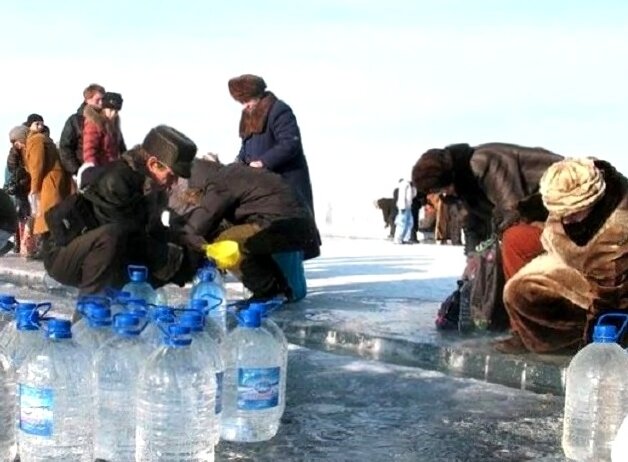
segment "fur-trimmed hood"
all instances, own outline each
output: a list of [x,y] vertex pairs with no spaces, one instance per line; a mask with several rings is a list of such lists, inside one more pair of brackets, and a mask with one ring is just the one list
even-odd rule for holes
[[89,105],[85,105],[83,112],[84,117],[86,122],[90,122],[96,124],[100,130],[104,131],[108,131],[111,127],[119,131],[120,124],[119,115],[116,115],[114,119],[109,119],[100,111],[96,109]]

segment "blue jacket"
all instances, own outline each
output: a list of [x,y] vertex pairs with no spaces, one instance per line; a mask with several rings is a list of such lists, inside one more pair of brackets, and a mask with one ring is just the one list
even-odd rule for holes
[[241,147],[237,160],[248,165],[251,161],[261,160],[267,169],[280,175],[290,184],[304,204],[308,205],[313,215],[313,198],[308,165],[303,150],[299,128],[294,114],[289,106],[281,100],[276,100],[270,109],[266,123],[261,133],[253,133],[243,138]]

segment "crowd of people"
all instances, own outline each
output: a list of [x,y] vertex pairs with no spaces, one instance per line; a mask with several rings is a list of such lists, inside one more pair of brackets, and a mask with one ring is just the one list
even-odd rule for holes
[[318,256],[321,242],[314,218],[312,189],[297,120],[289,106],[267,90],[265,81],[260,76],[245,74],[229,80],[228,91],[243,108],[240,123],[241,149],[233,164],[222,165],[216,156],[197,156],[197,145],[182,132],[168,125],[159,125],[150,130],[141,143],[127,150],[118,115],[124,102],[122,96],[94,83],[86,87],[78,110],[67,119],[57,147],[46,128],[43,117],[34,113],[8,133],[11,145],[1,203],[3,219],[0,251],[6,253],[12,248],[26,258],[43,260],[46,271],[60,283],[79,288],[81,294],[99,294],[112,287],[120,287],[126,280],[125,268],[130,264],[145,265],[149,270],[150,280],[156,287],[170,282],[182,285],[190,281],[205,257],[204,248],[208,243],[230,240],[238,243],[241,256],[239,266],[233,270],[251,292],[253,300],[265,300],[279,296],[291,301],[305,297],[304,285],[293,283],[304,280],[303,261]]

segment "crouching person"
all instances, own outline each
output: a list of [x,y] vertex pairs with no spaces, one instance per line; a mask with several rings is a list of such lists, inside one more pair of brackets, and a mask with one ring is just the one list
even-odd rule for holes
[[498,349],[512,353],[529,351],[543,353],[575,350],[585,342],[589,323],[600,313],[609,309],[628,309],[628,181],[607,162],[589,159],[567,159],[550,166],[541,179],[540,188],[543,201],[549,213],[542,235],[542,243],[545,253],[537,257],[516,273],[505,286],[504,299],[514,336],[498,345]]
[[171,223],[174,228],[179,228],[181,242],[199,252],[206,243],[228,240],[237,241],[242,258],[238,268],[233,272],[252,293],[252,300],[265,300],[283,295],[290,301],[301,299],[307,294],[302,262],[304,254],[318,256],[318,234],[313,218],[306,206],[302,206],[288,183],[275,173],[239,164],[224,165],[208,160],[196,159],[193,164],[192,174],[188,184],[188,196],[195,199],[197,206],[186,215],[179,224]]
[[131,264],[140,264],[148,267],[153,282],[160,286],[170,281],[180,268],[184,257],[183,249],[168,241],[167,229],[161,223],[160,214],[167,201],[166,191],[181,177],[190,177],[191,162],[196,153],[196,145],[183,134],[168,126],[160,125],[149,132],[141,145],[127,152],[118,160],[106,165],[92,183],[88,185],[82,193],[74,194],[45,215],[51,231],[44,245],[44,264],[48,273],[62,284],[78,287],[81,294],[97,294],[109,287],[120,287],[126,280],[126,265]]

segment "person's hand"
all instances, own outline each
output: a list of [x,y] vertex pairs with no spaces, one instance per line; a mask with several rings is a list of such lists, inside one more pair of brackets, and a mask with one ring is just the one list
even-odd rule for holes
[[263,162],[258,160],[257,160],[249,163],[249,166],[255,168],[263,168],[264,166]]

